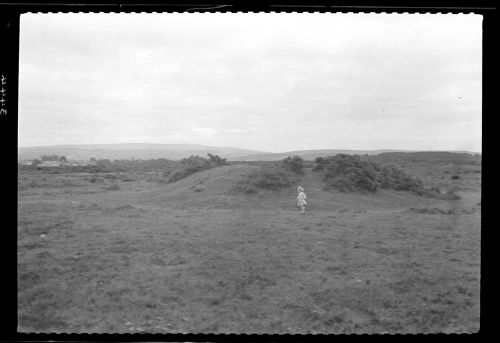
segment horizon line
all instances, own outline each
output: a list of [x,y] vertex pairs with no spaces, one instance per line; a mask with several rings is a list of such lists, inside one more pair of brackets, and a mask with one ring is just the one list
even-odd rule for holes
[[461,151],[481,154],[483,151],[467,150],[463,150],[455,149],[457,150],[443,149],[413,149],[391,148],[323,148],[301,149],[288,150],[279,152],[271,151],[263,151],[258,149],[248,148],[242,148],[235,146],[228,145],[220,146],[211,145],[196,143],[162,143],[140,142],[123,142],[119,143],[83,143],[79,144],[71,143],[60,144],[40,145],[34,145],[24,146],[18,145],[18,148],[42,148],[66,146],[82,146],[89,145],[87,146],[98,145],[124,145],[128,144],[147,145],[195,145],[216,148],[233,148],[245,150],[249,150],[262,153],[282,154],[284,153],[304,151],[325,150],[339,150],[354,151],[358,150],[365,151],[392,150],[406,152],[422,152],[427,151],[434,152],[438,152],[442,151],[447,152],[461,152]]

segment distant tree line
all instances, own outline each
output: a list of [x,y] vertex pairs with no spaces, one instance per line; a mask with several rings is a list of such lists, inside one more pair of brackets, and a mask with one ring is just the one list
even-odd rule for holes
[[105,159],[96,159],[96,165],[99,169],[110,172],[132,171],[141,172],[163,171],[167,170],[172,169],[179,164],[179,161],[175,161],[162,158],[157,159],[152,159],[144,160],[136,159],[132,160],[128,159],[115,160]]
[[31,164],[31,165],[36,166],[46,161],[50,161],[67,162],[67,158],[65,156],[61,156],[54,154],[52,155],[42,155],[40,159],[34,159]]
[[56,161],[67,162],[67,158],[65,156],[61,156],[57,155],[53,154],[55,155],[45,155],[41,156],[41,161]]

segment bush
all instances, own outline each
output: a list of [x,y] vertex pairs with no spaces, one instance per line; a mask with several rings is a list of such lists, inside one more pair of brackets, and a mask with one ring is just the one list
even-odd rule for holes
[[326,189],[335,189],[341,192],[375,192],[379,188],[399,190],[400,191],[409,191],[420,195],[424,195],[424,189],[422,181],[413,178],[406,174],[401,170],[393,166],[381,166],[373,162],[361,160],[359,156],[354,155],[339,154],[335,156],[322,157],[316,158],[313,170],[323,172],[326,185]]
[[182,159],[179,166],[172,170],[164,171],[163,176],[168,178],[168,182],[175,182],[185,178],[195,173],[215,167],[228,165],[228,164],[225,158],[221,158],[217,155],[207,154],[209,159],[198,156],[190,156],[187,158]]
[[453,175],[452,174],[451,179],[456,180],[460,179],[460,176],[458,175]]
[[215,166],[219,166],[228,165],[227,161],[226,160],[221,158],[217,155],[213,155],[209,153],[207,154],[209,157],[209,161]]
[[312,170],[315,171],[320,171],[324,169],[325,163],[325,159],[322,157],[317,157],[314,161],[313,167]]
[[304,165],[304,161],[300,156],[294,155],[296,156],[289,156],[283,160],[282,161],[283,167],[287,170],[297,174],[302,174],[305,172],[303,171]]
[[335,189],[341,192],[375,192],[377,189],[377,184],[374,179],[363,176],[359,171],[352,171],[345,175],[341,175],[330,179],[326,182],[326,189]]
[[420,195],[424,194],[424,189],[422,181],[418,179],[413,178],[407,175],[402,171],[393,166],[384,166],[379,169],[378,179],[380,184],[382,188],[392,189],[402,191],[409,191]]
[[239,183],[236,187],[238,191],[242,191],[246,193],[257,193],[259,189],[265,189],[275,191],[293,184],[297,182],[297,177],[289,171],[285,170],[283,166],[266,166],[248,175],[247,179]]
[[254,179],[252,183],[258,188],[265,189],[275,190],[291,185],[293,182],[293,180],[288,173],[277,169],[264,169],[255,173],[253,177]]
[[166,176],[169,183],[177,181],[195,173],[198,172],[220,166],[228,165],[226,159],[221,158],[217,155],[213,155],[209,153],[208,155],[209,159],[198,156],[191,156],[187,158],[182,159],[177,167],[172,170],[165,171],[163,174],[164,178]]
[[324,170],[324,179],[327,189],[335,189],[342,192],[353,192],[357,191],[366,192],[375,192],[378,187],[376,169],[372,163],[361,161],[359,157],[343,154],[339,154],[333,157],[328,157],[322,160],[316,160],[316,170]]
[[208,159],[197,156],[190,156],[189,158],[185,158],[181,161],[180,166],[175,169],[170,173],[168,175],[168,182],[175,182],[197,172],[209,169],[216,165]]

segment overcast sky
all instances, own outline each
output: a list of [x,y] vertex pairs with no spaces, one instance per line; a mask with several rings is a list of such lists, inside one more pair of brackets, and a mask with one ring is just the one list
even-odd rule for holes
[[317,14],[186,14],[23,14],[21,18],[19,113],[19,146],[108,143],[193,143],[279,152],[307,149],[369,149],[458,150],[481,151],[481,119],[482,17],[477,15]]

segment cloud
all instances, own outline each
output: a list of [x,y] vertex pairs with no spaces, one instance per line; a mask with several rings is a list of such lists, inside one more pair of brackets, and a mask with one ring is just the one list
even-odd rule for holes
[[214,128],[204,127],[195,127],[191,129],[195,134],[204,137],[212,137],[217,134],[218,130]]

